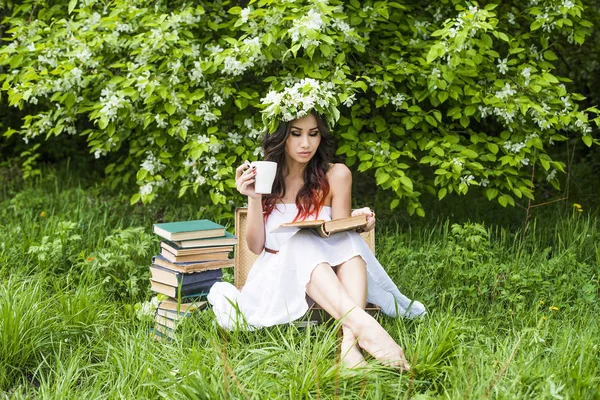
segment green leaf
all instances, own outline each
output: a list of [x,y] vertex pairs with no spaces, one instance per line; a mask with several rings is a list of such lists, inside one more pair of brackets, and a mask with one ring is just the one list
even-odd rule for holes
[[497,154],[499,149],[499,147],[494,143],[486,143],[486,148],[491,152],[494,154]]
[[530,30],[533,31],[538,29],[543,25],[544,21],[543,19],[536,19],[530,26]]
[[446,196],[447,192],[447,188],[443,187],[438,192],[438,199],[441,200]]
[[393,210],[398,207],[399,203],[400,205],[400,200],[396,198],[397,199],[392,200],[392,202],[390,204],[390,209]]
[[478,153],[470,149],[464,149],[459,153],[462,155],[469,158],[476,158],[478,157]]
[[466,116],[470,116],[474,114],[476,110],[476,107],[472,105],[466,107],[464,113]]
[[438,124],[436,120],[433,116],[430,115],[426,115],[425,118],[426,122],[430,124],[432,126],[437,127]]
[[504,196],[500,196],[498,199],[499,204],[503,207],[506,207],[508,203],[508,202],[505,196],[503,195]]
[[165,103],[164,106],[165,110],[169,115],[173,115],[175,113],[176,109],[176,107],[170,103]]
[[448,96],[448,92],[444,91],[440,91],[439,93],[438,91],[438,98],[441,104],[447,100]]
[[389,180],[390,177],[389,174],[385,173],[381,173],[377,176],[376,181],[377,185],[381,185]]
[[445,153],[443,149],[439,147],[433,147],[433,152],[440,157],[443,157]]
[[469,126],[470,120],[468,117],[463,115],[460,119],[460,124],[463,128],[467,128]]
[[553,61],[558,60],[558,58],[554,52],[550,50],[548,50],[543,53],[545,59],[549,61]]
[[493,199],[497,196],[499,192],[497,189],[493,188],[488,188],[485,190],[485,194],[487,198],[487,199],[491,201]]
[[586,146],[591,147],[593,142],[593,140],[592,136],[586,135],[587,136],[583,136],[582,139]]
[[413,190],[413,184],[411,179],[406,176],[401,176],[399,179],[402,184],[411,191]]
[[133,205],[139,202],[141,198],[141,197],[140,193],[135,193],[130,199],[130,205]]
[[78,1],[76,0],[70,0],[68,6],[68,14],[70,15],[73,11],[76,6]]

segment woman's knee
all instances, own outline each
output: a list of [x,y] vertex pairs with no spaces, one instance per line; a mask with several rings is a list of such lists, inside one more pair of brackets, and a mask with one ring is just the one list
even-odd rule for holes
[[362,269],[366,269],[366,263],[364,259],[359,255],[357,255],[339,265],[335,267],[338,271],[341,269],[350,269],[346,267],[348,267]]

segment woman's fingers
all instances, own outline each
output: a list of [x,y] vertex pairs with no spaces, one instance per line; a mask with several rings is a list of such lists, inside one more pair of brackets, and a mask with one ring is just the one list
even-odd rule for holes
[[243,173],[248,171],[250,167],[250,162],[248,161],[246,161],[236,169],[236,181],[241,177]]
[[251,195],[253,191],[250,189],[250,185],[252,185],[255,181],[256,170],[254,168],[250,168],[250,163],[246,162],[236,169],[236,187],[239,192],[244,195]]

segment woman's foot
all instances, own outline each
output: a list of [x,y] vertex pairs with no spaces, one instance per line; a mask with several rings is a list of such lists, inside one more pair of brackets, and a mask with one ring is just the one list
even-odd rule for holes
[[410,366],[405,357],[403,350],[376,320],[368,314],[363,312],[362,315],[357,315],[358,322],[353,332],[358,339],[358,345],[374,357],[379,361],[386,365],[394,366],[406,371],[410,370]]
[[343,365],[348,368],[352,368],[361,367],[366,365],[366,361],[365,361],[361,350],[358,346],[357,341],[355,337],[350,328],[344,326],[342,329],[343,335],[341,345],[341,353],[340,357]]

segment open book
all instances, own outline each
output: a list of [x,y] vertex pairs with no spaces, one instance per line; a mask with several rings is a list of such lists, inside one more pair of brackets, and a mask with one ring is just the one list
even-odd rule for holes
[[337,219],[329,221],[320,220],[300,221],[296,222],[284,223],[270,232],[275,233],[293,231],[299,229],[313,229],[320,237],[328,237],[332,234],[345,231],[357,230],[365,227],[367,223],[367,215],[358,215],[352,217]]

